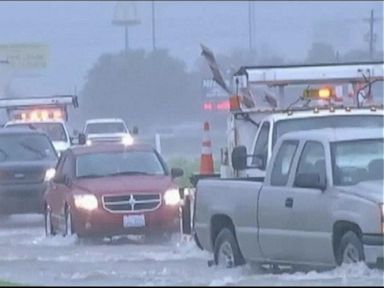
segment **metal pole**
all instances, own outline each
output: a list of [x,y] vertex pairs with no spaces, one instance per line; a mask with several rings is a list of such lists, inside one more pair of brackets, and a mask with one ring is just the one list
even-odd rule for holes
[[129,47],[128,42],[128,25],[124,25],[125,31],[125,52],[128,52]]
[[254,48],[254,37],[255,29],[254,24],[255,20],[254,9],[254,5],[253,1],[249,1],[248,4],[248,12],[249,38],[249,48],[251,52]]
[[249,24],[248,22],[249,28],[249,49],[251,52],[252,48],[252,24],[251,17],[252,13],[251,12],[251,8],[252,2],[250,1],[248,1],[248,20]]
[[373,9],[371,10],[370,23],[369,41],[369,50],[370,60],[373,60],[373,50],[374,34],[374,30],[373,32],[374,26],[374,13]]
[[155,136],[155,146],[157,151],[161,156],[161,137],[159,133],[156,133]]
[[153,0],[152,3],[152,38],[153,50],[156,50],[155,37],[155,4]]

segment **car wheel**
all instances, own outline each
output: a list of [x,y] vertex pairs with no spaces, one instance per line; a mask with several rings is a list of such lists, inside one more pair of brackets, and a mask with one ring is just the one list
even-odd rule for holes
[[361,240],[354,232],[350,231],[346,232],[341,239],[340,244],[338,248],[337,259],[337,263],[338,265],[342,265],[344,263],[348,264],[350,263],[354,263],[362,261],[365,259],[364,254],[363,245]]
[[73,223],[72,216],[69,210],[70,209],[66,209],[65,214],[65,223],[63,236],[70,236],[74,234]]
[[50,208],[48,206],[45,210],[44,216],[45,222],[45,232],[46,236],[52,236],[56,234],[53,226],[52,219],[52,213]]
[[220,231],[215,241],[214,248],[214,260],[216,265],[227,268],[232,268],[236,266],[244,264],[244,260],[242,256],[236,240],[232,231],[227,228],[225,228]]

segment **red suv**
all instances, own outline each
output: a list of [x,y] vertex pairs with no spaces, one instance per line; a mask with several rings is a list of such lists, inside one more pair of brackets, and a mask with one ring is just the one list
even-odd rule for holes
[[180,200],[179,189],[174,182],[175,178],[183,175],[183,171],[178,168],[174,168],[169,171],[161,156],[150,146],[138,144],[128,146],[117,144],[100,144],[98,145],[72,147],[62,154],[56,168],[56,175],[50,183],[44,196],[45,218],[45,229],[47,235],[53,235],[60,231],[64,235],[76,234],[80,237],[85,236],[110,236],[128,234],[141,234],[152,235],[169,234],[179,230],[179,214]]

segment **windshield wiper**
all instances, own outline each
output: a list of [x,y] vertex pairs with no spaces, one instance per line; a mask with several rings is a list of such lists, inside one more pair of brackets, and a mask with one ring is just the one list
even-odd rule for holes
[[109,174],[106,176],[114,176],[131,175],[155,175],[150,173],[138,171],[125,171],[123,172],[118,172]]
[[126,171],[124,172],[119,172],[108,174],[102,175],[94,174],[79,176],[78,175],[77,179],[88,178],[101,178],[115,176],[132,175],[154,175],[156,174],[151,174],[146,172],[134,171]]
[[88,175],[78,176],[77,179],[88,178],[99,178],[106,177],[105,175],[91,174]]

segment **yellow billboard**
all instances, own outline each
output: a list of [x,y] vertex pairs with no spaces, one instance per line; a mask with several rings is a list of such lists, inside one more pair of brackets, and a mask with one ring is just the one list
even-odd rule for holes
[[12,44],[0,44],[0,61],[8,61],[8,65],[13,68],[22,69],[37,69],[46,68],[48,61],[48,46],[44,44],[34,43],[16,43]]

